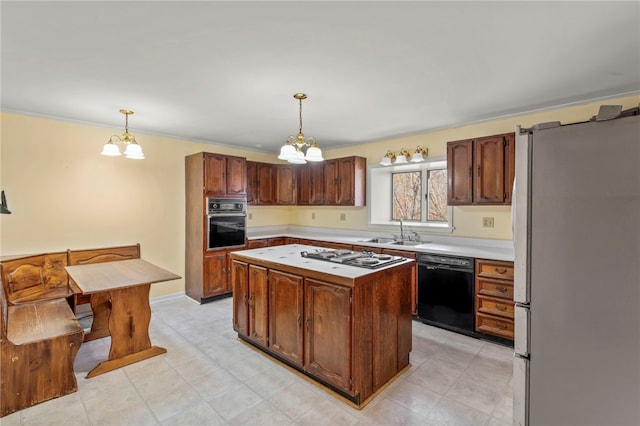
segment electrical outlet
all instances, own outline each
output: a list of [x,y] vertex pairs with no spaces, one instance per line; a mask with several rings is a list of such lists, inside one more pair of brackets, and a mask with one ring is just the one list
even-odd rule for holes
[[315,220],[316,216],[315,212],[312,212],[311,215],[311,219],[314,220]]
[[251,220],[252,220],[252,213],[248,213],[248,219]]
[[486,228],[493,228],[494,226],[494,217],[483,217],[482,220],[482,226]]
[[345,221],[346,219],[346,213],[340,213],[340,221]]

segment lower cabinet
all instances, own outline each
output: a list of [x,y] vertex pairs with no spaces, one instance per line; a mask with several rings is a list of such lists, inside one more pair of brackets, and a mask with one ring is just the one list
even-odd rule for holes
[[476,259],[476,274],[475,281],[476,295],[475,299],[476,321],[476,331],[489,335],[509,340],[514,340],[514,316],[513,285],[514,267],[513,262],[480,259]]
[[268,297],[267,293],[268,273],[266,268],[237,261],[233,261],[231,270],[233,293],[233,326],[235,330],[261,346],[267,346],[268,338]]
[[216,296],[231,292],[230,275],[229,271],[230,259],[227,250],[208,252],[204,257],[203,268],[203,282],[202,297],[205,298]]
[[278,271],[272,270],[269,273],[269,348],[277,355],[301,367],[303,366],[303,277]]
[[238,252],[233,254],[231,272],[233,287],[233,326],[239,337],[310,377],[327,386],[358,405],[366,401],[408,365],[412,342],[412,320],[410,310],[410,284],[413,268],[406,264],[354,278],[328,275],[290,265],[274,268],[271,262],[262,261],[249,254]]
[[352,351],[352,320],[351,309],[352,289],[311,279],[305,279],[305,325],[304,334],[305,368],[309,373],[339,389],[349,392],[352,388],[352,374],[351,367]]

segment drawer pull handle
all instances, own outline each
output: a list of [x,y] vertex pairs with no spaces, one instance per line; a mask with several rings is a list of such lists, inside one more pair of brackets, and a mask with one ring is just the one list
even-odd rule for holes
[[496,327],[503,329],[507,329],[508,328],[506,324],[498,322],[495,322]]
[[494,268],[495,270],[495,272],[499,273],[497,274],[505,275],[507,273],[507,269],[505,268],[496,268],[498,267]]
[[503,312],[506,312],[507,308],[505,305],[497,304],[496,302],[495,307],[496,309]]
[[496,290],[501,293],[505,293],[507,292],[507,288],[506,287],[499,286],[495,288],[497,289]]

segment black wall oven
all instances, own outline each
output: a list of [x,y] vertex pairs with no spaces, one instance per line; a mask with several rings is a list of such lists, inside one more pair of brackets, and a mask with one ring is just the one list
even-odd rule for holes
[[423,322],[469,335],[474,335],[474,259],[472,258],[425,254],[421,254],[418,258],[418,318]]
[[245,246],[246,234],[246,199],[231,199],[207,198],[207,214],[206,218],[207,236],[207,250],[212,250],[233,247]]

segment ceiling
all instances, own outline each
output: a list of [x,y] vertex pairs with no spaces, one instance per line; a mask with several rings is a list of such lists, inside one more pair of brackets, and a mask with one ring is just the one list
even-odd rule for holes
[[144,147],[144,132],[275,153],[287,137],[298,132],[298,102],[291,95],[304,91],[309,97],[303,104],[303,133],[316,138],[321,148],[335,148],[557,106],[640,92],[640,2],[434,2],[272,2],[268,1],[198,2],[80,2],[1,2],[1,110],[96,124],[124,130],[124,118],[117,110],[124,108],[136,111],[129,119],[129,128]]

